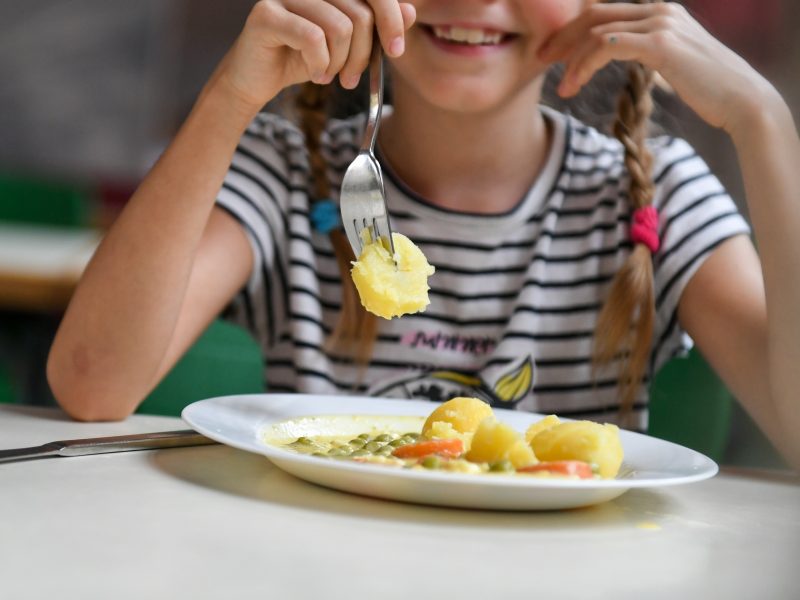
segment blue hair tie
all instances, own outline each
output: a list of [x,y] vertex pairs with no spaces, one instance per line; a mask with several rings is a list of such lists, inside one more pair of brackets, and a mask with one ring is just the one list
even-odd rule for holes
[[338,205],[329,199],[321,199],[313,204],[310,213],[310,218],[313,228],[320,233],[327,234],[341,226],[341,222]]

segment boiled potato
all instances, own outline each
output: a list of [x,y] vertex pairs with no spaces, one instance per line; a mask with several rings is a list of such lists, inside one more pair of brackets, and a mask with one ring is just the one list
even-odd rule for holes
[[394,233],[392,237],[395,251],[394,260],[383,240],[372,241],[364,245],[361,255],[353,264],[351,271],[352,278],[362,303],[366,310],[387,319],[424,310],[429,303],[428,292],[428,279],[435,271],[418,247],[402,234]]
[[[430,413],[422,428],[422,434],[427,437],[455,437],[451,435],[433,435],[433,427],[438,427],[440,431],[446,431],[446,423],[459,433],[470,434],[475,431],[482,420],[493,415],[492,408],[486,403],[477,398],[467,397],[457,397],[443,403]],[[443,425],[435,425],[440,422]]]
[[529,426],[525,433],[525,440],[530,444],[531,440],[539,433],[561,422],[557,416],[551,414],[534,423]]
[[423,429],[423,436],[429,439],[441,439],[458,438],[464,440],[466,435],[455,429],[451,423],[444,421],[433,421],[427,429]]
[[508,460],[517,468],[537,463],[534,453],[518,432],[508,425],[497,421],[491,416],[482,421],[473,435],[470,448],[466,455],[468,461],[493,463],[503,460]]
[[578,460],[597,465],[599,475],[604,478],[612,478],[617,475],[623,459],[623,451],[617,426],[610,424],[600,424],[588,421],[576,421],[557,424],[538,433],[531,439],[530,445],[539,461]]

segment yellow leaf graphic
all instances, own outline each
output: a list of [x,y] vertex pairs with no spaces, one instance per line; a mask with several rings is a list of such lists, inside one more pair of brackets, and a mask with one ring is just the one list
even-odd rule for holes
[[500,400],[511,403],[517,402],[527,394],[531,387],[533,376],[533,365],[530,357],[528,357],[518,368],[511,372],[502,376],[495,385],[495,393]]

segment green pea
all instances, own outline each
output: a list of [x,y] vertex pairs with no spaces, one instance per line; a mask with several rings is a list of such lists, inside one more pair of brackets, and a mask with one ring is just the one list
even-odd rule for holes
[[358,449],[360,450],[356,450],[349,455],[352,457],[356,457],[369,456],[370,454],[369,452],[363,449]]
[[308,437],[302,436],[297,438],[297,440],[293,443],[301,445],[310,445],[314,443],[314,441]]
[[382,447],[378,450],[376,452],[377,455],[384,456],[390,456],[394,449],[390,446],[387,444]]
[[512,472],[516,470],[513,465],[508,459],[504,459],[490,464],[489,469],[490,472]]
[[367,440],[369,440],[371,436],[367,433],[363,433],[358,436],[358,438],[359,438],[366,441]]
[[365,449],[370,452],[375,452],[381,448],[384,445],[379,442],[375,441],[371,441],[365,445],[364,448]]
[[350,452],[344,448],[333,448],[329,450],[328,455],[329,456],[337,457],[348,456],[350,455]]
[[404,445],[408,444],[410,442],[402,438],[398,438],[391,441],[390,441],[388,445],[394,448]]
[[440,468],[442,460],[438,456],[434,455],[429,455],[422,460],[420,464],[427,469],[436,469]]
[[367,443],[364,439],[356,438],[349,441],[347,445],[351,447],[356,449],[361,448]]
[[392,440],[393,436],[392,435],[387,433],[383,433],[375,437],[375,441],[382,442],[387,442]]

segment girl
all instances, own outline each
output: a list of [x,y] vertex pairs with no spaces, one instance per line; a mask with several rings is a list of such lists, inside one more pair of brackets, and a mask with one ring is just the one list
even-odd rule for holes
[[[120,419],[131,413],[211,320],[227,306],[258,337],[266,355],[266,375],[271,391],[372,394],[444,400],[454,395],[477,395],[495,405],[611,421],[618,415],[630,427],[646,426],[646,384],[655,370],[687,346],[686,331],[786,458],[800,465],[800,417],[795,391],[800,383],[800,246],[793,240],[800,228],[800,144],[790,112],[774,88],[674,3],[602,3],[586,0],[261,0],[254,7],[238,40],[211,77],[182,128],[109,232],[85,274],[55,338],[48,364],[49,383],[63,408],[78,420]],[[347,269],[352,258],[340,227],[330,220],[342,174],[360,145],[364,117],[329,121],[321,111],[327,86],[337,77],[343,89],[355,88],[368,62],[374,29],[388,57],[394,102],[380,129],[378,154],[385,170],[388,204],[395,228],[416,242],[438,271],[431,281],[431,304],[426,312],[380,323],[358,308]],[[681,139],[644,137],[655,71],[706,121],[729,132],[738,151],[762,263],[749,242],[747,226],[704,163]],[[630,63],[630,81],[621,95],[612,138],[539,104],[544,73],[552,62],[566,65],[558,92],[566,98],[577,93],[601,67],[614,60]],[[259,109],[285,88],[303,83],[298,102],[299,127]]]

